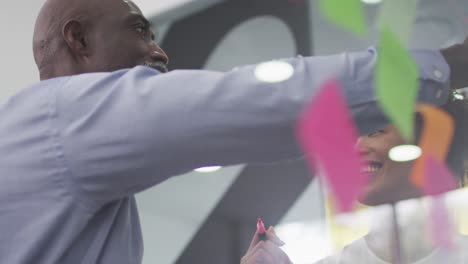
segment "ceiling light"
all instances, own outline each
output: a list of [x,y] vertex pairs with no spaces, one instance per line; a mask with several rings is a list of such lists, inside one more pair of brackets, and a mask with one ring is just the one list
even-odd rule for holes
[[273,83],[281,82],[291,78],[294,72],[294,69],[291,64],[283,61],[272,61],[268,62],[262,63],[256,67],[255,71],[255,75],[257,79],[264,82]]
[[196,169],[194,171],[202,173],[208,173],[217,171],[221,169],[223,167],[219,166],[212,166],[208,167],[204,167]]
[[461,94],[454,94],[454,99],[459,100],[464,100],[464,96]]
[[420,147],[413,145],[402,145],[392,148],[389,152],[389,156],[391,160],[399,162],[402,162],[414,160],[420,157],[422,153],[422,151]]
[[381,2],[383,0],[361,0],[363,3],[368,4],[377,4]]

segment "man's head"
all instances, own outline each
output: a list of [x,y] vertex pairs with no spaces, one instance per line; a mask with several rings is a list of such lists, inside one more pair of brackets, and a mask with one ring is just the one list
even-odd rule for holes
[[154,37],[149,24],[139,8],[131,0],[47,0],[40,12],[36,22],[33,43],[34,56],[40,72],[41,80],[62,76],[93,72],[107,72],[142,65],[146,65],[162,72],[167,72],[168,58],[161,48],[154,42]]
[[[383,129],[359,138],[357,145],[360,152],[368,163],[364,170],[370,177],[370,182],[365,191],[362,197],[361,202],[368,205],[375,205],[387,203],[394,203],[401,200],[420,197],[422,194],[419,188],[418,188],[411,183],[410,175],[413,162],[396,162],[391,160],[388,156],[389,150],[395,146],[408,143],[402,137],[395,126],[390,125]],[[446,163],[451,170],[458,179],[460,184],[464,184],[464,163],[468,141],[465,137],[468,133],[468,101],[462,100],[452,100],[441,108],[453,117],[455,124],[455,133],[447,156]],[[418,141],[420,139],[423,121],[420,114],[416,114],[415,137]]]

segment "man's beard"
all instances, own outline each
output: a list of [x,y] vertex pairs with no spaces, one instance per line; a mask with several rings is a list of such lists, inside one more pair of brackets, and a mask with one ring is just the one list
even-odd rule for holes
[[165,64],[161,61],[158,61],[154,62],[145,62],[144,65],[145,66],[152,68],[162,73],[164,73],[168,72],[168,69],[166,64]]

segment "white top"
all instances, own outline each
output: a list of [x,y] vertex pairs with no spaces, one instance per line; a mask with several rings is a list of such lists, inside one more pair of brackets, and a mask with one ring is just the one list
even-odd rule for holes
[[[468,236],[459,234],[453,230],[447,229],[447,232],[451,232],[455,246],[453,249],[439,248],[431,249],[434,242],[430,240],[430,234],[427,229],[428,227],[428,218],[427,210],[433,198],[425,197],[426,198],[408,200],[400,202],[397,207],[400,236],[403,257],[412,261],[403,264],[438,264],[442,263],[451,264],[468,264]],[[392,256],[393,254],[391,246],[392,242],[393,226],[391,219],[393,214],[390,205],[379,207],[374,207],[371,231],[367,235],[352,242],[339,252],[317,263],[318,264],[346,264],[350,263],[369,264],[391,264],[383,259],[383,254]],[[465,210],[456,203],[466,198],[464,190],[460,190],[449,195],[451,199],[446,202],[449,210]]]
[[[366,242],[365,238],[360,238],[346,247],[341,251],[336,254],[317,262],[316,264],[357,264],[355,263],[364,264],[391,264],[381,259],[371,251]],[[460,242],[457,249],[453,250],[443,249],[437,249],[424,258],[410,264],[438,264],[442,263],[451,264],[464,264],[468,263],[468,237],[464,236],[460,238]]]

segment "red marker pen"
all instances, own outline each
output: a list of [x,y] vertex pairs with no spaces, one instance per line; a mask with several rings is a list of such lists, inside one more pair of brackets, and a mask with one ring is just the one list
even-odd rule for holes
[[264,241],[268,240],[267,239],[265,227],[263,222],[261,218],[258,218],[257,225],[257,232],[259,239],[259,240]]

